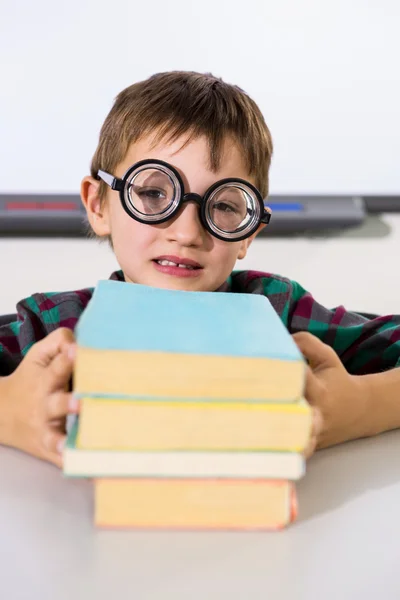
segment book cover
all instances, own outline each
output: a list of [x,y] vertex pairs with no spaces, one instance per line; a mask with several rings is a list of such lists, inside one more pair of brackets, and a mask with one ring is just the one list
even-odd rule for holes
[[114,396],[157,397],[171,399],[190,397],[199,399],[212,398],[289,401],[300,398],[304,387],[305,362],[296,345],[266,297],[259,295],[177,291],[112,281],[100,281],[75,330],[78,344],[74,375],[74,389],[78,396]]
[[196,292],[165,289],[110,280],[100,280],[93,295],[76,328],[77,343],[83,347],[110,350],[126,350],[146,352],[160,352],[184,354],[257,357],[293,361],[303,360],[300,351],[267,298],[257,294],[213,292]]

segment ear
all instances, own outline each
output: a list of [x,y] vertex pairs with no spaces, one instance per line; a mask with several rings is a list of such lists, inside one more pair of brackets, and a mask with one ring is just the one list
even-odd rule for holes
[[262,223],[258,228],[255,233],[250,236],[250,237],[245,239],[240,242],[241,246],[238,255],[237,259],[244,259],[247,254],[248,249],[252,242],[258,234],[267,225]]
[[97,236],[102,237],[110,235],[111,233],[108,203],[105,197],[102,201],[99,196],[100,182],[89,175],[82,180],[81,187],[81,199],[86,211],[89,223]]

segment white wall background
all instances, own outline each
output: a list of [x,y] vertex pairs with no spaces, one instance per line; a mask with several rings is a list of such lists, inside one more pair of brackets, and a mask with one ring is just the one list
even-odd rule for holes
[[[86,174],[102,123],[116,94],[124,87],[155,72],[171,69],[210,71],[246,89],[260,105],[272,130],[276,148],[272,169],[272,192],[400,193],[400,0],[148,0],[70,0],[66,3],[52,0],[0,0],[0,192],[78,192],[81,177]],[[256,239],[245,261],[239,262],[237,268],[252,268],[279,273],[297,280],[328,307],[343,303],[349,308],[367,311],[400,313],[400,279],[392,274],[399,251],[400,215],[384,217],[391,234],[383,238],[349,238],[344,235],[325,239]],[[96,284],[118,266],[109,248],[86,239],[0,239],[1,288],[0,313],[12,312],[18,300],[36,291],[75,289]]]
[[0,3],[0,192],[77,192],[81,178],[87,171],[101,124],[116,94],[126,86],[155,72],[173,69],[209,71],[241,86],[258,102],[272,131],[276,148],[271,175],[271,192],[276,193],[400,193],[400,34],[400,2],[396,0],[174,0],[71,0],[64,2],[49,0],[15,0]]

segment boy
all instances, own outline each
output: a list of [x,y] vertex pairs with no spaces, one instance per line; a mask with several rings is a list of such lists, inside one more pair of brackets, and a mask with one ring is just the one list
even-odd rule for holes
[[[257,105],[241,90],[212,76],[188,72],[160,73],[120,93],[101,130],[99,144],[92,161],[91,174],[82,181],[81,195],[91,229],[98,238],[109,239],[121,269],[111,278],[154,286],[186,290],[257,293],[267,295],[309,362],[305,396],[315,408],[314,438],[308,450],[309,455],[316,445],[322,447],[400,427],[400,370],[392,368],[400,364],[400,318],[390,317],[369,320],[340,308],[329,310],[321,306],[295,282],[268,273],[232,272],[237,259],[243,258],[258,231],[268,224],[269,212],[262,203],[268,194],[268,174],[272,153],[271,136]],[[79,291],[54,294],[36,294],[18,304],[19,321],[0,328],[0,372],[5,376],[0,381],[0,444],[13,446],[61,466],[60,452],[65,436],[65,414],[78,411],[77,402],[67,388],[72,373],[74,346],[73,328],[92,295],[91,288]]]

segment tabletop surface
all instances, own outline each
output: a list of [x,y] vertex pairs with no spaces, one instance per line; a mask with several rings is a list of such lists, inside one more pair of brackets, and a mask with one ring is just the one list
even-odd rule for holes
[[340,600],[375,599],[398,600],[400,596],[400,430],[366,440],[361,440],[318,452],[308,463],[306,476],[298,484],[300,519],[287,530],[272,533],[138,532],[96,530],[92,525],[93,487],[89,480],[68,480],[53,466],[8,448],[0,448],[0,598],[37,600],[128,599],[247,599]]

